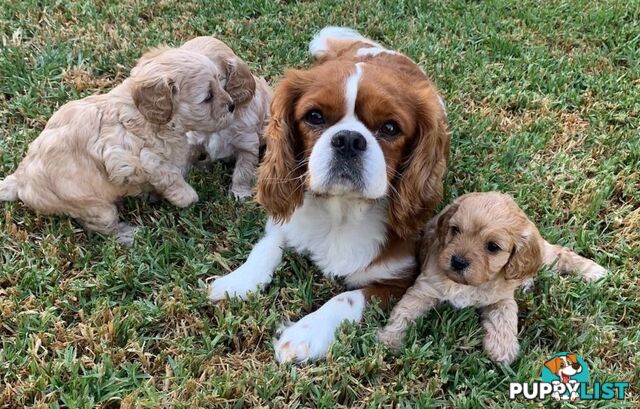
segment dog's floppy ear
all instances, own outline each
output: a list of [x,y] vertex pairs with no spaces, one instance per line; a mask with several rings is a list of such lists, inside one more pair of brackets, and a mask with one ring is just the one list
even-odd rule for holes
[[528,277],[534,276],[538,271],[542,265],[543,260],[541,244],[542,239],[537,229],[530,221],[527,228],[517,236],[515,247],[512,250],[510,258],[504,268],[504,274],[506,279],[522,279]]
[[567,354],[566,356],[569,362],[572,363],[578,363],[577,359],[577,355],[575,354]]
[[446,116],[435,89],[430,85],[418,90],[417,117],[418,122],[412,143],[407,147],[404,160],[401,166],[398,177],[393,182],[394,187],[392,191],[395,196],[391,200],[389,224],[400,237],[410,237],[432,217],[437,206],[442,199],[443,191],[443,179],[446,169],[449,151],[449,137],[446,120]]
[[449,228],[449,222],[452,216],[455,214],[459,207],[459,202],[454,202],[441,211],[436,217],[436,228],[437,236],[441,244],[445,243]]
[[256,83],[248,65],[239,58],[234,56],[225,60],[227,75],[227,81],[225,89],[229,94],[236,105],[242,105],[250,101],[253,97],[255,93]]
[[555,357],[545,362],[545,367],[551,371],[554,375],[556,375],[560,367],[560,363],[561,361],[559,357]]
[[262,204],[277,223],[287,221],[296,208],[302,204],[304,196],[304,175],[306,171],[306,164],[302,163],[302,142],[298,138],[293,116],[295,103],[302,93],[303,77],[303,71],[290,70],[286,73],[284,78],[276,89],[271,107],[271,117],[264,134],[266,145],[266,151],[264,159],[258,170],[257,201]]
[[134,84],[132,90],[132,95],[134,103],[146,120],[154,124],[163,125],[169,122],[173,113],[173,95],[177,90],[174,81],[168,78],[158,76],[151,78],[138,78],[134,80]]

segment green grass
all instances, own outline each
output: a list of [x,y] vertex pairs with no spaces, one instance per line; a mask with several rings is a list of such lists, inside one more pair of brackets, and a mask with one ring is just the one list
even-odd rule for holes
[[362,325],[345,326],[326,361],[303,366],[277,365],[273,358],[273,337],[282,319],[298,319],[341,290],[339,285],[320,277],[309,261],[289,253],[268,290],[245,303],[232,300],[211,306],[202,290],[205,280],[239,266],[260,236],[265,214],[254,202],[236,203],[227,196],[231,168],[220,163],[209,173],[197,172],[189,178],[202,200],[186,210],[129,199],[125,219],[144,226],[133,249],[124,249],[111,239],[87,235],[67,217],[39,217],[17,203],[1,205],[0,224],[0,407],[124,407],[377,407],[394,403],[401,407],[438,406],[463,408],[532,406],[522,401],[508,402],[508,383],[539,381],[543,360],[557,351],[575,351],[589,362],[592,380],[632,382],[626,405],[640,406],[640,118],[640,5],[635,1],[445,1],[433,2],[376,0],[299,2],[261,0],[200,2],[136,1],[61,2],[3,2],[0,13],[0,176],[12,172],[51,114],[66,101],[107,90],[124,78],[144,49],[164,42],[175,46],[196,35],[213,34],[227,42],[259,74],[275,84],[286,67],[308,67],[307,44],[313,33],[325,25],[347,25],[414,58],[434,78],[447,102],[453,141],[445,201],[470,191],[501,190],[512,194],[549,240],[569,246],[611,268],[611,276],[595,286],[542,272],[532,293],[519,294],[522,354],[510,369],[494,365],[482,351],[481,328],[476,311],[440,307],[411,330],[406,349],[397,355],[388,354],[373,338],[386,314],[373,306]]

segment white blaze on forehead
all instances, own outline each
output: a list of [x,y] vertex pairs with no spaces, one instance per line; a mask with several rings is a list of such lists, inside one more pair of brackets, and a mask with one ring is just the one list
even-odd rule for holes
[[345,119],[351,116],[356,117],[355,112],[355,108],[357,97],[358,89],[358,85],[360,80],[362,76],[362,63],[357,63],[355,67],[356,67],[356,72],[348,77],[346,83],[346,89],[345,93],[346,103],[346,112]]

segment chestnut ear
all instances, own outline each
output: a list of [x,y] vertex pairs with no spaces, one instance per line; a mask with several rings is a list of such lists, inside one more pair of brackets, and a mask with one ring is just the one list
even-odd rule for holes
[[436,233],[440,243],[445,243],[449,228],[449,222],[452,216],[455,214],[459,207],[459,203],[455,202],[444,208],[436,217]]
[[242,105],[250,101],[253,97],[255,93],[256,83],[248,65],[239,58],[233,57],[226,60],[225,62],[227,74],[227,81],[225,89],[229,94],[236,105]]
[[411,145],[407,147],[404,160],[399,171],[399,176],[395,178],[393,190],[394,194],[389,211],[390,217],[390,225],[399,237],[409,237],[425,225],[428,219],[432,217],[443,196],[443,180],[446,170],[450,143],[445,112],[435,89],[430,85],[418,91],[418,103],[417,107],[418,123],[416,134]]
[[513,249],[509,260],[503,269],[505,278],[509,280],[518,279],[522,279],[536,275],[541,266],[543,261],[542,252],[542,239],[537,229],[533,224],[529,222],[529,227],[519,235],[516,244]]
[[134,103],[146,120],[154,124],[163,125],[169,122],[172,116],[173,110],[173,94],[177,91],[173,80],[163,77],[157,76],[153,78],[143,78],[135,80],[132,90],[132,95]]
[[306,165],[302,153],[302,142],[298,136],[293,116],[295,103],[302,94],[303,79],[301,71],[290,70],[286,73],[284,78],[276,88],[271,107],[271,117],[268,125],[264,133],[266,148],[265,156],[258,170],[257,201],[263,205],[276,222],[283,222],[288,220],[296,208],[302,204],[304,197],[304,176],[306,172]]

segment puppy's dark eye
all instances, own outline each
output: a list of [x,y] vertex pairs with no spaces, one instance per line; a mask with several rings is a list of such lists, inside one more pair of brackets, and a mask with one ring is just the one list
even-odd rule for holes
[[450,227],[451,233],[454,236],[458,235],[460,232],[460,230],[458,226],[456,226],[454,225]]
[[496,253],[501,250],[500,246],[496,243],[492,241],[491,241],[486,244],[487,251],[488,251],[491,253]]
[[319,126],[317,125],[322,125],[325,123],[325,119],[321,111],[316,109],[313,109],[306,113],[304,118],[306,122],[312,125]]
[[207,103],[211,101],[213,98],[213,94],[210,90],[207,94],[207,95],[203,101],[203,103]]
[[400,132],[400,128],[397,122],[393,121],[386,121],[379,130],[380,134],[385,137],[393,137],[397,136]]

